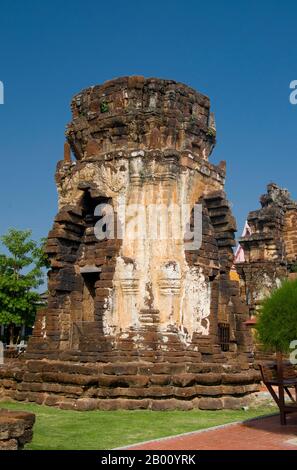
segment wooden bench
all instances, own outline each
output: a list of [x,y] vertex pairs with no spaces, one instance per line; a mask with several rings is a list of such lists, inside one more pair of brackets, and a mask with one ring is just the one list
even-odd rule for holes
[[[288,361],[282,361],[280,365],[275,362],[270,362],[260,363],[259,365],[263,381],[277,405],[280,411],[280,420],[282,425],[286,425],[286,416],[288,413],[297,412],[297,372],[295,367]],[[289,401],[285,401],[288,396]],[[278,392],[274,389],[277,387]]]

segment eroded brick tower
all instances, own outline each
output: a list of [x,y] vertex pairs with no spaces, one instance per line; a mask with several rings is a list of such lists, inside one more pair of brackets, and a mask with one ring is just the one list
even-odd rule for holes
[[[26,355],[25,363],[7,386],[3,385],[2,394],[68,408],[87,409],[144,408],[161,409],[198,407],[212,409],[242,406],[248,400],[249,394],[257,389],[256,376],[249,353],[251,349],[250,336],[243,323],[247,318],[246,308],[240,299],[238,283],[229,279],[233,256],[235,222],[224,192],[225,164],[214,165],[207,161],[215,143],[215,128],[208,98],[185,85],[168,80],[123,77],[83,91],[72,100],[72,122],[68,125],[64,160],[58,163],[56,179],[59,196],[59,211],[48,237],[47,251],[51,261],[48,308],[39,312]],[[202,244],[199,249],[190,249],[184,237],[186,227],[184,219],[180,221],[181,237],[172,237],[169,220],[164,221],[162,238],[154,237],[149,209],[151,205],[168,208],[173,201],[179,208],[184,204],[193,208],[196,203],[202,204]],[[122,237],[98,240],[93,230],[101,216],[94,210],[101,203],[113,208],[117,227],[121,225]],[[143,208],[140,238],[130,239],[126,208],[136,203]],[[70,148],[76,160],[71,161]]]
[[297,203],[293,201],[288,190],[281,188],[274,183],[270,183],[267,187],[267,192],[260,197],[261,208],[250,212],[247,219],[250,232],[239,240],[244,251],[245,261],[236,265],[240,278],[242,294],[249,308],[251,317],[256,315],[263,299],[270,294],[272,290],[280,286],[283,279],[296,276],[297,260]]

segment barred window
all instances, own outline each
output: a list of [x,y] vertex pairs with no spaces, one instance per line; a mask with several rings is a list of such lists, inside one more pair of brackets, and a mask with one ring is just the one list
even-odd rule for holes
[[225,323],[219,323],[218,328],[218,333],[219,341],[221,348],[221,350],[225,352],[228,351],[229,351],[230,339],[230,328],[229,324]]

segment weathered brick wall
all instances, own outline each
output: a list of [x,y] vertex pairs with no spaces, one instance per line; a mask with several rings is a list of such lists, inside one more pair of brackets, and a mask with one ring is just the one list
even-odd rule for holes
[[28,443],[32,440],[33,434],[33,427],[35,420],[35,415],[32,413],[8,410],[0,408],[0,451],[5,450],[16,450],[23,449],[24,445]]
[[297,209],[296,204],[292,204],[292,206],[288,207],[285,214],[284,223],[284,232],[283,234],[286,254],[286,258],[288,262],[293,264],[297,262]]
[[67,136],[77,160],[93,157],[97,157],[99,152],[109,152],[126,149],[136,149],[140,150],[161,149],[192,150],[199,158],[207,159],[213,146],[215,139],[213,118],[210,113],[210,99],[187,86],[170,80],[162,80],[154,78],[148,79],[138,76],[120,78],[106,82],[102,85],[88,88],[74,97],[71,103],[73,118],[67,129]]

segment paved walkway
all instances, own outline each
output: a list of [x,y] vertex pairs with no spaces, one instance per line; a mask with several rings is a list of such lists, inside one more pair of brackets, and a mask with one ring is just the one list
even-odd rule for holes
[[279,420],[279,415],[265,418],[248,420],[246,422],[227,425],[209,430],[204,430],[168,438],[147,442],[129,447],[129,449],[150,450],[297,450],[297,414],[287,416],[288,425],[281,426]]

